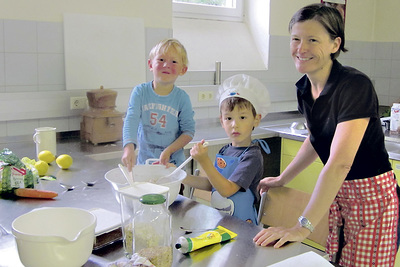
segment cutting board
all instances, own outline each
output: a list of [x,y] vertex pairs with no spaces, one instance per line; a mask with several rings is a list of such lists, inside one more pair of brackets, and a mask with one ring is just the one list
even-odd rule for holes
[[132,88],[137,84],[145,82],[146,68],[145,41],[145,32],[143,19],[139,18],[108,16],[100,15],[76,14],[64,14],[64,39],[65,61],[66,90],[78,90],[97,89],[102,85],[106,88],[112,89],[127,88]]

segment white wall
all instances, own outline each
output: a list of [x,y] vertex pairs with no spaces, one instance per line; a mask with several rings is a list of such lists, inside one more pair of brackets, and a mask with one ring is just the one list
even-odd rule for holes
[[[161,39],[172,36],[172,8],[170,0],[120,0],[116,1],[104,0],[0,0],[0,78],[0,137],[33,134],[34,128],[41,126],[56,126],[58,131],[66,131],[79,130],[82,110],[69,110],[69,97],[74,96],[85,96],[86,90],[65,91],[63,32],[62,14],[66,12],[141,17],[145,20],[146,56],[153,45]],[[373,79],[381,104],[389,105],[400,97],[400,37],[397,33],[396,14],[400,4],[398,0],[386,0],[384,7],[379,0],[349,0],[346,25],[347,35],[347,45],[350,51],[339,58],[341,62],[359,68]],[[265,83],[270,92],[272,101],[272,112],[276,112],[296,109],[296,97],[293,85],[300,75],[295,69],[289,54],[289,35],[287,31],[288,22],[293,13],[302,6],[314,2],[309,0],[270,0],[271,15],[270,24],[268,70],[253,70],[222,71],[222,79],[238,73],[245,73],[253,76]],[[190,71],[189,65],[189,72],[178,79],[177,85],[185,88],[190,95],[196,114],[196,119],[208,119],[217,118],[218,110],[215,101],[205,102],[198,102],[198,92],[202,90],[216,90],[217,86],[210,86],[214,81],[214,71]],[[126,109],[130,89],[118,90],[117,109],[123,113]],[[147,81],[153,76],[147,70]],[[253,4],[261,0],[251,0]],[[155,4],[160,8],[154,9]]]
[[[398,12],[400,9],[400,1],[396,0],[387,0],[383,1],[377,0],[347,0],[346,13],[346,36],[347,40],[377,42],[400,42],[400,34],[398,34]],[[271,9],[270,26],[270,35],[288,35],[288,24],[291,17],[298,9],[305,5],[320,2],[315,0],[300,0],[296,1],[290,0],[270,0]]]
[[81,0],[0,0],[0,18],[5,19],[30,20],[42,21],[63,22],[63,13],[74,13],[95,14],[115,16],[136,17],[144,19],[145,27],[160,28],[172,28],[172,0]]

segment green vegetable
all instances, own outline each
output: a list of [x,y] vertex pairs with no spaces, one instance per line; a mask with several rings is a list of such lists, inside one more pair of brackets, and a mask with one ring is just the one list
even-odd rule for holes
[[8,195],[12,196],[14,193],[14,189],[21,188],[34,188],[35,183],[38,183],[39,176],[26,166],[10,149],[4,148],[0,153],[0,195]]
[[33,174],[31,170],[30,169],[26,169],[26,175],[24,177],[24,184],[25,188],[34,188],[34,183],[38,183],[38,179],[35,179]]
[[4,148],[0,153],[0,160],[9,165],[12,165],[18,168],[24,168],[25,166],[21,161],[16,155],[12,153],[12,151],[7,148]]
[[1,168],[3,168],[1,178],[2,178],[1,185],[2,183],[2,188],[1,193],[12,193],[11,182],[11,166],[7,165],[5,165]]

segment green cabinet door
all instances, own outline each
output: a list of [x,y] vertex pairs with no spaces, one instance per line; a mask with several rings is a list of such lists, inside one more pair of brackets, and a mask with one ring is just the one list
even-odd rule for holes
[[[319,158],[304,170],[290,182],[285,186],[297,189],[308,193],[312,193],[319,175],[323,167],[323,165]],[[303,142],[289,139],[282,138],[281,163],[281,172],[287,167],[294,158]]]

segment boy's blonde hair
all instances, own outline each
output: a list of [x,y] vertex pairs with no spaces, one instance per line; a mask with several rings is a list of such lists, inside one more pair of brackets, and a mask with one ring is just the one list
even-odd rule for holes
[[178,53],[182,56],[182,63],[186,66],[188,66],[188,61],[187,52],[185,48],[178,40],[173,38],[168,38],[170,39],[165,39],[160,42],[152,48],[149,55],[149,59],[152,60],[156,55],[160,53],[164,53],[166,51],[171,47],[175,48]]

